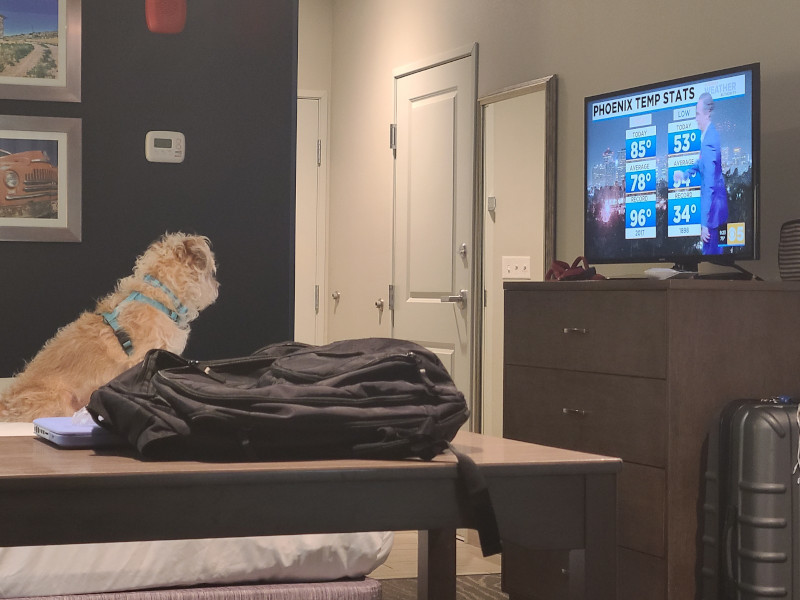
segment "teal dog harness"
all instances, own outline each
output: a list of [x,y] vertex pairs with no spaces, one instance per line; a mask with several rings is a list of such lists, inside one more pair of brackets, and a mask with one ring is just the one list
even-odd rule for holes
[[110,326],[123,349],[129,356],[133,353],[134,347],[129,335],[119,324],[118,319],[122,307],[129,302],[142,302],[148,304],[164,313],[176,324],[180,325],[188,310],[185,306],[181,304],[177,296],[166,286],[157,279],[149,275],[145,275],[144,281],[151,285],[163,291],[173,302],[174,310],[169,308],[162,303],[140,292],[133,292],[128,296],[110,313],[100,313],[105,323]]

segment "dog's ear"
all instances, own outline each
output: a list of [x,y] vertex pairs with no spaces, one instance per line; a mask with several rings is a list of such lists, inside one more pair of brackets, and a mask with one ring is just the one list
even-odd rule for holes
[[201,271],[205,271],[209,266],[209,246],[205,239],[198,237],[186,237],[183,241],[181,254],[186,263]]

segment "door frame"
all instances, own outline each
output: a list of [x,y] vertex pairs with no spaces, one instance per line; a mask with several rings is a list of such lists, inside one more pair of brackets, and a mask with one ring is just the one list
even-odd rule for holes
[[328,264],[328,216],[329,212],[328,155],[329,126],[328,115],[328,92],[320,90],[297,90],[297,101],[305,99],[318,101],[319,110],[318,114],[319,162],[317,173],[317,199],[316,230],[317,234],[316,245],[317,249],[316,264],[316,283],[319,287],[319,294],[315,328],[315,337],[318,344],[324,344],[327,340],[327,329],[328,321],[327,308]]
[[[469,361],[470,377],[470,388],[465,395],[469,400],[470,417],[468,423],[469,430],[475,432],[480,431],[482,397],[481,399],[482,326],[483,310],[482,269],[483,247],[482,243],[481,198],[476,192],[478,160],[478,154],[473,150],[472,228],[471,237],[473,250],[470,265],[471,270],[470,277],[473,301],[469,303],[469,315],[472,344]],[[398,122],[397,92],[398,80],[407,76],[465,58],[473,57],[473,97],[478,99],[478,86],[479,46],[477,42],[473,43],[417,61],[393,69],[393,97],[395,98],[393,120],[394,125]],[[479,132],[478,106],[476,104],[473,122],[473,142],[477,143]],[[394,321],[394,310],[391,314],[393,329]],[[397,202],[393,192],[393,206]],[[392,277],[393,285],[395,276],[393,268]],[[393,239],[392,248],[393,253],[395,244]],[[393,233],[396,226],[393,222]],[[392,212],[394,220],[395,208]]]

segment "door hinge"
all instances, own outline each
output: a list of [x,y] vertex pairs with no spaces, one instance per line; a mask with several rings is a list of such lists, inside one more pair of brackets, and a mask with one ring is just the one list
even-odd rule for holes
[[321,140],[317,139],[317,167],[321,166],[322,155],[322,151]]
[[315,294],[314,305],[315,309],[315,313],[319,313],[319,297],[320,287],[319,285],[315,285],[314,294]]
[[388,289],[389,287],[388,294],[388,309],[390,310],[394,310],[394,286],[393,284],[389,284]]
[[395,150],[397,149],[397,124],[390,124],[390,149]]

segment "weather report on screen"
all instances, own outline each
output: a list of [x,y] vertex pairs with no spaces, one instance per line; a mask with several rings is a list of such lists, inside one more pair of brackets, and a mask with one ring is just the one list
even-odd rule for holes
[[586,100],[586,152],[585,253],[598,262],[663,260],[673,256],[690,256],[703,253],[702,228],[706,226],[702,196],[702,169],[698,169],[704,132],[698,122],[697,103],[702,94],[709,93],[715,102],[711,120],[719,136],[719,153],[727,197],[728,210],[727,221],[719,226],[720,252],[735,254],[745,246],[752,235],[754,202],[752,178],[753,148],[751,73],[745,70],[634,89],[619,95],[597,96]]

